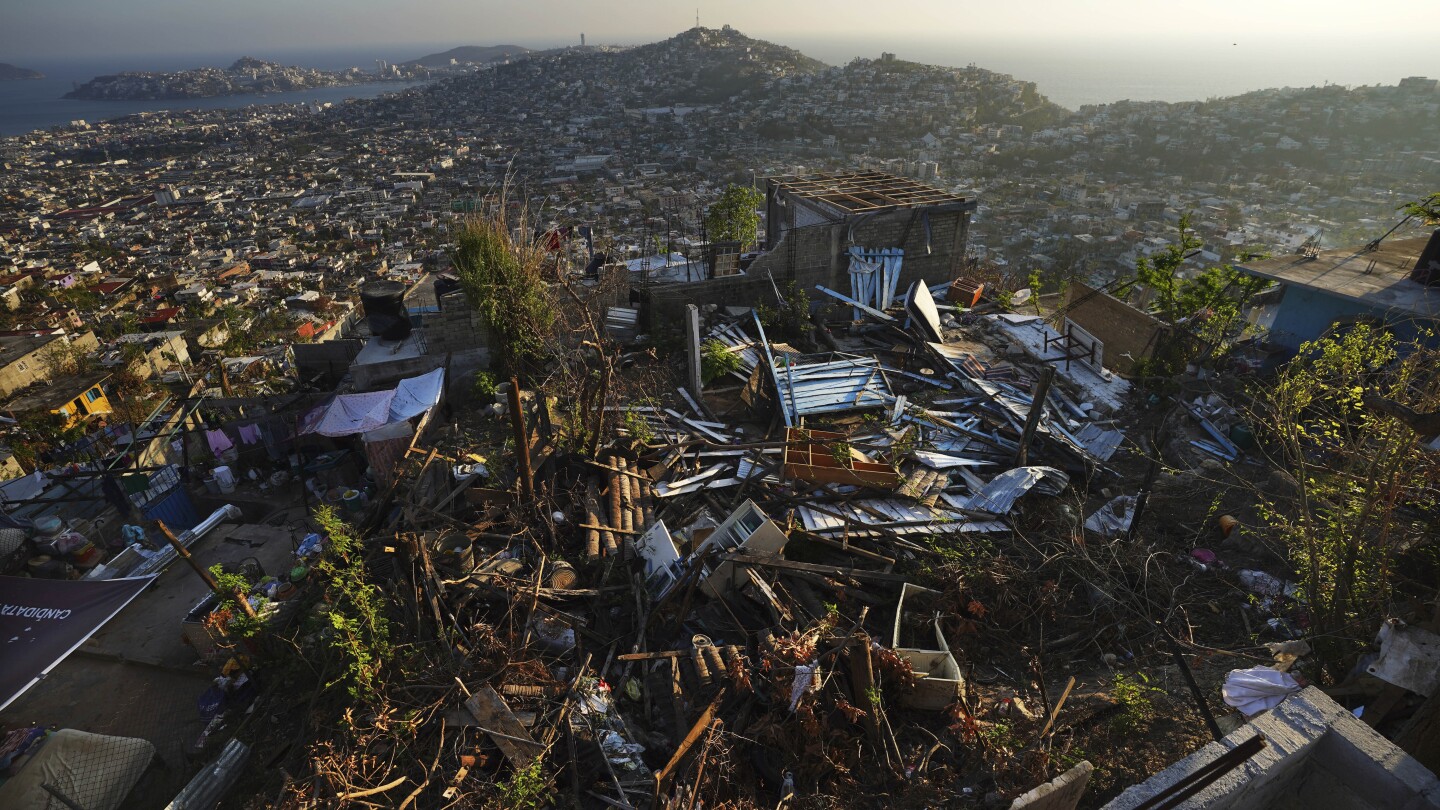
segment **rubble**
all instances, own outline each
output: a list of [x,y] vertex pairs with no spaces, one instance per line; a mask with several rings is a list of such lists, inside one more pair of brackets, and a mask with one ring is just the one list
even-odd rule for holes
[[[303,757],[280,750],[275,761],[288,763],[280,806],[301,808],[369,801],[404,808],[436,799],[525,807],[526,796],[562,793],[581,807],[772,806],[788,797],[907,796],[919,805],[998,806],[1084,790],[1075,740],[1136,700],[1122,690],[1160,670],[1181,677],[1210,725],[1215,723],[1191,671],[1201,650],[1193,631],[1205,606],[1222,615],[1238,587],[1255,593],[1236,622],[1276,623],[1281,637],[1305,631],[1295,587],[1225,548],[1169,547],[1137,538],[1161,463],[1130,437],[1136,422],[1106,397],[1121,390],[1079,362],[1010,352],[1004,324],[1038,330],[1028,319],[996,318],[980,284],[914,284],[898,297],[881,255],[847,296],[833,293],[831,350],[807,354],[771,337],[756,311],[712,309],[686,339],[715,341],[741,361],[732,375],[680,388],[677,370],[638,347],[642,320],[617,307],[595,308],[586,345],[570,358],[490,389],[464,408],[443,369],[401,378],[384,389],[297,404],[295,437],[327,448],[300,467],[294,491],[333,507],[345,520],[305,534],[288,581],[257,576],[251,592],[258,621],[297,628],[286,640],[299,648],[343,638],[331,565],[357,559],[384,601],[393,644],[360,666],[386,675],[372,684],[350,674],[355,704],[336,709],[345,722],[307,729],[273,711],[241,735],[253,751],[308,735]],[[1218,399],[1189,400],[1179,418],[1232,461],[1245,452],[1225,431],[1238,420]],[[207,662],[232,658],[235,615],[215,621],[213,600],[195,608]],[[174,554],[138,549],[114,557],[101,571],[163,564]],[[291,653],[256,648],[258,678]],[[1309,653],[1300,642],[1275,653],[1286,668]],[[219,709],[206,734],[227,730],[235,712]],[[205,533],[210,520],[175,539],[179,549]],[[333,472],[363,459],[368,477]]]
[[[987,724],[986,678],[967,675],[978,663],[954,644],[954,636],[972,634],[988,608],[973,596],[956,616],[955,591],[925,572],[971,542],[1011,534],[1024,505],[1056,500],[1081,481],[1105,477],[1125,435],[1059,386],[1027,394],[1017,373],[1000,380],[941,341],[953,327],[923,316],[941,308],[922,282],[898,300],[888,286],[857,280],[858,316],[891,330],[882,341],[868,343],[863,322],[830,354],[802,355],[770,341],[756,317],[715,313],[704,339],[718,341],[742,359],[732,386],[603,406],[614,433],[590,456],[565,449],[540,396],[511,397],[512,408],[482,418],[508,421],[529,446],[517,453],[513,479],[490,447],[460,444],[446,453],[484,459],[488,485],[511,480],[523,497],[498,507],[454,496],[474,486],[468,467],[406,463],[395,508],[376,513],[370,537],[396,537],[395,553],[416,560],[415,626],[459,655],[452,680],[463,690],[445,709],[454,722],[481,733],[517,774],[542,752],[582,803],[626,807],[834,789],[833,780],[961,779],[962,761],[934,732],[948,728],[977,745]],[[1016,721],[1055,724],[1060,705],[1027,691],[1003,699]],[[757,779],[743,788],[724,771],[746,758]],[[883,772],[860,775],[860,757],[875,756]],[[1061,772],[1042,768],[1024,790]],[[909,324],[883,311],[909,306]],[[835,746],[827,755],[797,734]],[[451,788],[478,777],[473,766]]]

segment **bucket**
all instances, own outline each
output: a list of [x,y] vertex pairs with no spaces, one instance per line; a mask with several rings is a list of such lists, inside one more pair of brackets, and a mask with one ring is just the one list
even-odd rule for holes
[[352,490],[345,490],[342,496],[342,505],[345,512],[351,515],[357,515],[362,511],[364,506],[363,495],[360,491],[351,489]]
[[230,467],[226,466],[219,466],[213,469],[213,473],[221,494],[229,494],[234,492],[236,487],[236,479]]
[[221,494],[220,487],[213,475],[205,478],[204,483],[208,494],[213,495],[217,495]]
[[76,568],[89,569],[98,565],[103,555],[102,551],[90,542],[86,542],[83,546],[71,552],[71,562]]

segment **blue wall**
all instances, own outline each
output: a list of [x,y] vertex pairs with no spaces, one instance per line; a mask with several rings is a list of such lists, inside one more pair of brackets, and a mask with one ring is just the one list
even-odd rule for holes
[[184,531],[192,528],[200,522],[200,518],[183,484],[177,484],[170,493],[154,502],[143,510],[144,517],[150,520],[162,520],[170,530],[177,535]]
[[1413,340],[1418,332],[1413,316],[1408,313],[1397,313],[1383,308],[1371,307],[1355,301],[1306,288],[1292,285],[1287,287],[1275,312],[1270,341],[1289,350],[1293,353],[1298,351],[1300,344],[1317,338],[1338,322],[1351,322],[1361,318],[1376,319],[1387,324],[1401,341]]

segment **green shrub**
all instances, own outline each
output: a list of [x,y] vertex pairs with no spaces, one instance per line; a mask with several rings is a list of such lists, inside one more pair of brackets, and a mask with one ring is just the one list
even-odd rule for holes
[[706,340],[701,346],[702,381],[706,384],[739,370],[742,364],[740,356],[732,351],[724,344],[717,340]]

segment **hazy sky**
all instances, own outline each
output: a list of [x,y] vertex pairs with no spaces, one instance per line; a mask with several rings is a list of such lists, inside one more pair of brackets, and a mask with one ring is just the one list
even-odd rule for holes
[[[148,54],[236,54],[260,50],[337,49],[356,46],[495,44],[550,45],[574,41],[585,31],[589,42],[631,44],[669,36],[694,25],[695,4],[668,0],[525,0],[175,0],[0,0],[0,61]],[[1440,20],[1440,3],[1429,0],[1384,9],[1354,0],[1027,0],[731,0],[699,4],[702,24],[715,27],[728,23],[748,34],[767,39],[868,36],[921,39],[1053,41],[1074,45],[1134,36],[1142,40],[1197,39],[1319,38],[1366,43],[1431,40]]]

